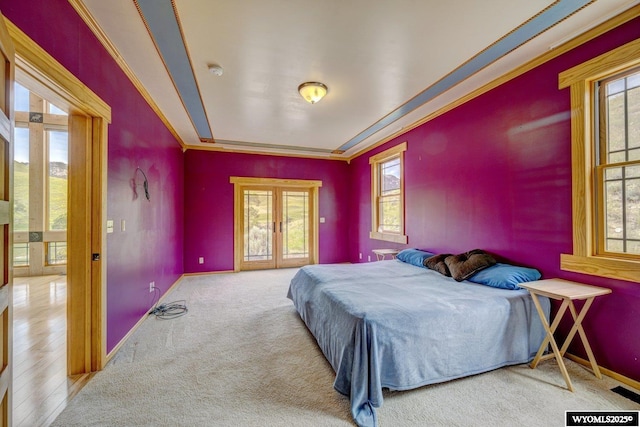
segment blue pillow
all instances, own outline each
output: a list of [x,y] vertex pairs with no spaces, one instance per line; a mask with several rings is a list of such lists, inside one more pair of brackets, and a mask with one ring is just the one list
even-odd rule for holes
[[421,267],[424,267],[424,260],[435,255],[432,253],[413,248],[411,249],[405,249],[399,252],[396,257],[399,260],[409,264]]
[[500,263],[495,264],[495,265],[480,271],[467,279],[468,281],[498,288],[513,290],[521,289],[517,284],[537,280],[541,278],[540,272],[536,269],[516,266]]

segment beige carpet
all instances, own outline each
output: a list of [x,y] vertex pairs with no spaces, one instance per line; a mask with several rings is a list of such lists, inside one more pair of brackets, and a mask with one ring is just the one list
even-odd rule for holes
[[[350,416],[348,400],[332,388],[334,373],[286,296],[289,280],[297,270],[279,270],[187,277],[164,302],[185,298],[189,311],[186,316],[171,320],[161,320],[151,317],[138,329],[104,370],[96,375],[70,403],[52,425],[61,426],[354,426]],[[467,378],[405,392],[388,392],[378,413],[380,426],[564,426],[564,410],[640,409],[639,405],[610,391],[617,383],[610,379],[598,380],[581,366],[567,361],[576,392],[567,391],[555,361],[545,361],[534,371],[523,364]]]

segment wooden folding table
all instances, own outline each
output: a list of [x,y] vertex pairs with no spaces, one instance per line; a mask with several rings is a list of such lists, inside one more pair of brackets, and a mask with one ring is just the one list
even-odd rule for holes
[[[534,370],[539,362],[555,357],[569,390],[573,392],[574,390],[565,365],[562,358],[577,331],[580,336],[595,376],[602,379],[601,374],[583,328],[582,323],[595,297],[611,293],[610,289],[588,285],[561,279],[547,279],[519,284],[523,288],[529,290],[546,332],[546,336],[530,366]],[[561,348],[558,347],[553,335],[568,307],[575,322]],[[562,301],[561,305],[551,325],[547,321],[543,310],[538,299],[539,295]],[[573,300],[586,300],[579,314],[574,305]],[[552,346],[552,353],[542,356],[548,344]]]

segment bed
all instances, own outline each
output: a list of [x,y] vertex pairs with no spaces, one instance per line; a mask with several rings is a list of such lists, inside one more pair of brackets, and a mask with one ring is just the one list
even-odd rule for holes
[[[310,265],[300,269],[290,283],[288,296],[336,373],[334,389],[350,398],[352,417],[359,426],[377,426],[375,409],[383,404],[383,388],[394,390],[407,390],[434,383],[442,382],[532,360],[546,334],[529,293],[524,290],[504,290],[465,281],[458,282],[435,271],[396,260],[358,264]],[[543,298],[542,304],[548,316],[550,301]]]

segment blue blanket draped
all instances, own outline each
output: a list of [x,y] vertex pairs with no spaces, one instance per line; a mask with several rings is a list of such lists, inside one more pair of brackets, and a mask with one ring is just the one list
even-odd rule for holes
[[[465,281],[457,282],[436,272],[394,260],[360,264],[314,265],[301,268],[291,281],[288,295],[336,373],[334,389],[350,398],[352,416],[359,426],[377,426],[375,409],[383,404],[383,389],[406,390],[479,373],[509,365],[525,363],[533,359],[545,335],[542,325],[528,291],[497,289]],[[550,304],[548,298],[539,298],[548,316]]]

